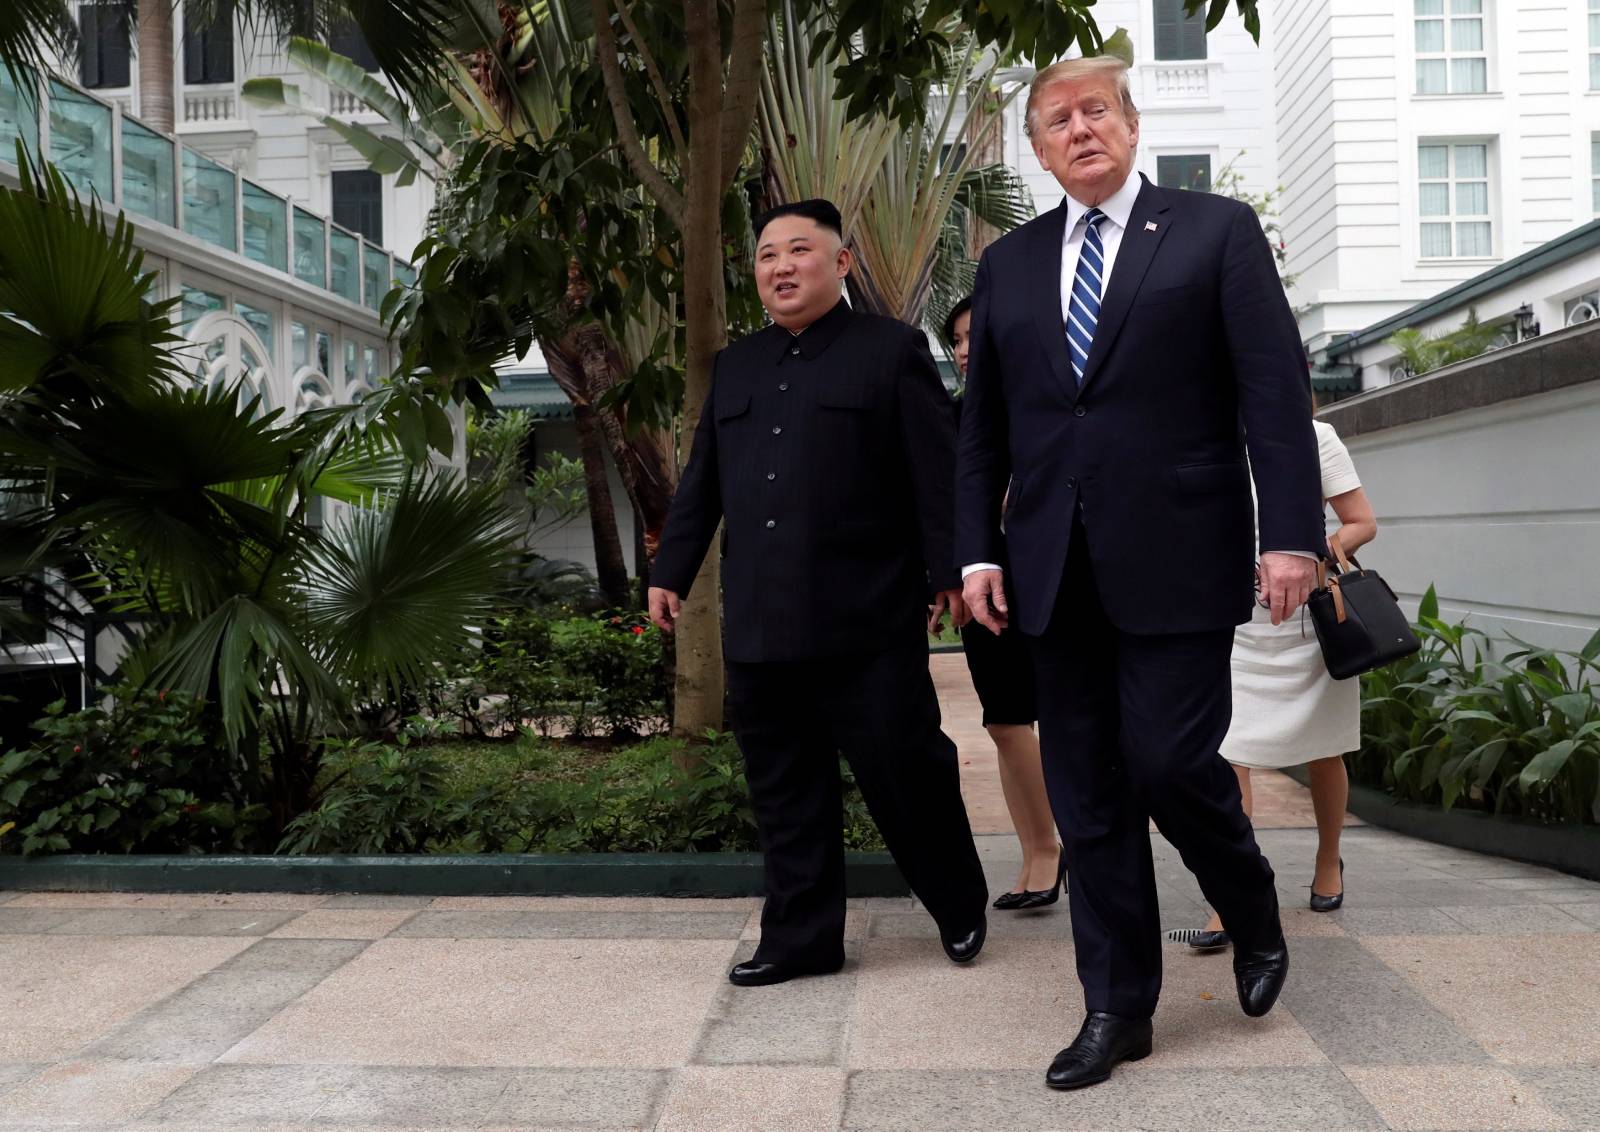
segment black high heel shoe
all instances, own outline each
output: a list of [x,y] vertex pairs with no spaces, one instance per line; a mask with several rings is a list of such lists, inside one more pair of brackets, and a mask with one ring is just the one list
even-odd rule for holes
[[1309,906],[1312,911],[1319,912],[1330,912],[1341,908],[1344,897],[1344,874],[1345,864],[1341,856],[1340,861],[1340,869],[1341,891],[1337,894],[1330,896],[1321,895],[1312,890],[1309,901]]
[[1029,910],[1049,906],[1057,902],[1065,884],[1065,877],[1067,866],[1064,847],[1058,847],[1059,855],[1058,871],[1052,888],[1045,890],[1026,890],[1018,895],[1020,899],[1008,906],[1008,910]]
[[1026,892],[1008,892],[1003,893],[992,902],[992,907],[997,910],[1010,910],[1015,909],[1019,901],[1025,896]]

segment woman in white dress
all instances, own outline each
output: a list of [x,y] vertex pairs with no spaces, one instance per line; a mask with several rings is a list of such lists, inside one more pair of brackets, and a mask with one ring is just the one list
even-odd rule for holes
[[[1238,775],[1246,815],[1252,813],[1251,770],[1307,765],[1318,834],[1318,848],[1309,906],[1316,911],[1331,911],[1341,906],[1344,892],[1340,837],[1348,796],[1348,780],[1342,755],[1360,746],[1360,680],[1333,680],[1327,671],[1315,633],[1301,616],[1274,626],[1267,610],[1258,604],[1251,621],[1237,628],[1232,656],[1232,724],[1220,751]],[[1333,558],[1334,539],[1347,557],[1376,536],[1376,519],[1345,446],[1331,425],[1314,420],[1319,449],[1322,493],[1341,525],[1330,538],[1329,557]],[[1191,946],[1205,951],[1230,942],[1215,912],[1208,926],[1189,940]]]

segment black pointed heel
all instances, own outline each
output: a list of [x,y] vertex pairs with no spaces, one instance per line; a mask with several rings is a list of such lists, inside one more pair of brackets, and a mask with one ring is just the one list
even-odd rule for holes
[[1330,912],[1341,908],[1344,897],[1344,878],[1345,864],[1341,856],[1340,866],[1341,892],[1331,896],[1325,896],[1312,891],[1309,900],[1309,906],[1312,911],[1319,912]]
[[1009,906],[1009,910],[1029,910],[1049,906],[1056,903],[1065,885],[1065,877],[1067,866],[1064,847],[1058,847],[1059,855],[1058,869],[1054,885],[1049,890],[1027,890],[1020,894],[1017,902]]
[[992,907],[997,910],[1013,910],[1024,896],[1025,892],[1008,892],[1002,894],[992,902]]

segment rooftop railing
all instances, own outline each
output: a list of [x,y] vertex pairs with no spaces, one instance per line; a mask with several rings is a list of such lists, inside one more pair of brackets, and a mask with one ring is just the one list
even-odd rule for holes
[[33,159],[51,161],[81,196],[177,230],[375,312],[394,283],[414,283],[415,271],[409,264],[358,235],[260,185],[167,134],[156,131],[119,108],[58,77],[22,72],[15,76],[0,67],[0,164],[10,167],[19,138]]

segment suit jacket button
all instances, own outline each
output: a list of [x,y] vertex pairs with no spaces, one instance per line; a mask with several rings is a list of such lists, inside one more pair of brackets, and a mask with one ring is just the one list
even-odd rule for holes
[[789,383],[785,382],[781,382],[778,387],[780,391],[788,391],[789,387]]
[[775,480],[776,476],[775,472],[769,472],[766,476],[767,480],[771,481]]
[[780,435],[782,431],[782,426],[775,426],[772,430],[773,435]]
[[776,524],[775,520],[768,520],[765,525],[769,529],[775,528]]
[[1080,405],[1074,408],[1074,417],[1083,417],[1086,415],[1087,411],[1086,407]]
[[790,351],[790,355],[799,355],[801,352],[798,347],[792,347]]
[[1076,489],[1077,485],[1077,481],[1076,477],[1068,476],[1065,482],[1067,489]]

